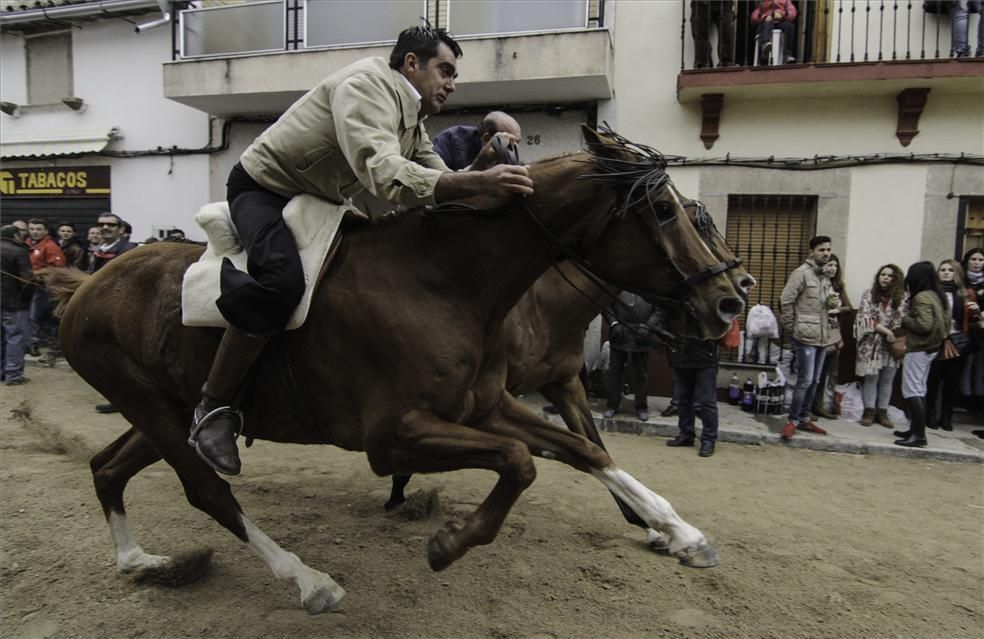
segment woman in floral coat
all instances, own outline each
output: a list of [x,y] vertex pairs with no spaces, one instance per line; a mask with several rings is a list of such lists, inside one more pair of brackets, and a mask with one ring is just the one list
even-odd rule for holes
[[876,421],[887,429],[895,427],[886,413],[898,364],[890,355],[886,344],[895,340],[893,330],[900,327],[906,311],[907,303],[904,286],[904,276],[900,268],[893,264],[887,264],[877,271],[871,288],[863,292],[855,321],[855,335],[857,339],[856,374],[863,379],[862,395],[864,407],[861,425],[869,426]]

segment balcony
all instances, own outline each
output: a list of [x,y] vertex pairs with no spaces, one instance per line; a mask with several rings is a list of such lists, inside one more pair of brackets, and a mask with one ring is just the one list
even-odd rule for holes
[[[714,66],[697,64],[693,34],[694,17],[689,0],[681,0],[681,71],[676,85],[680,102],[695,102],[710,94],[729,99],[767,100],[782,97],[798,98],[851,96],[900,95],[911,88],[928,89],[935,93],[984,93],[984,57],[952,57],[950,15],[925,13],[920,0],[796,0],[799,13],[793,25],[790,52],[794,58],[787,64],[783,57],[763,55],[751,17],[757,1],[739,0],[735,3],[734,47],[732,51],[732,66],[720,66],[717,28],[712,23],[710,48]],[[971,13],[968,30],[972,56],[975,48],[978,15]]]
[[371,3],[343,0],[327,3],[310,0],[273,0],[180,11],[175,41],[175,59],[164,66],[164,96],[216,116],[274,114],[281,112],[331,72],[368,56],[388,56],[397,32],[427,16],[432,24],[450,29],[464,49],[454,107],[512,104],[568,104],[612,98],[613,54],[610,34],[604,26],[603,2],[583,0],[514,0],[507,5],[491,0],[376,1]]

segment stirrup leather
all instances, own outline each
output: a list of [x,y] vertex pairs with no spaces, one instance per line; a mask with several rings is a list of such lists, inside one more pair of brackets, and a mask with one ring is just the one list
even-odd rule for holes
[[244,419],[241,412],[229,406],[221,406],[205,414],[200,420],[196,419],[195,423],[192,428],[188,440],[188,444],[193,447],[197,445],[197,438],[201,430],[206,426],[217,416],[226,412],[234,414],[237,418],[239,426],[234,435],[237,440],[243,431],[244,425]]

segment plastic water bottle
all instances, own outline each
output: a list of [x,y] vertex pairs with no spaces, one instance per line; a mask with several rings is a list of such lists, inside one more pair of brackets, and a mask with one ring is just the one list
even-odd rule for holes
[[739,379],[736,373],[733,373],[730,382],[728,390],[728,398],[729,404],[734,405],[739,404],[741,397],[739,386]]
[[750,377],[748,377],[743,387],[741,399],[741,410],[748,412],[752,412],[754,410],[755,388],[753,383]]

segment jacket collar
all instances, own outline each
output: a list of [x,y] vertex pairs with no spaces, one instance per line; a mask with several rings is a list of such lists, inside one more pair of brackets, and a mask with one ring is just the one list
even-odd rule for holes
[[419,112],[421,97],[415,88],[405,76],[397,70],[390,69],[394,86],[400,98],[402,113],[403,124],[406,129],[410,129],[416,127],[422,119],[419,116]]

